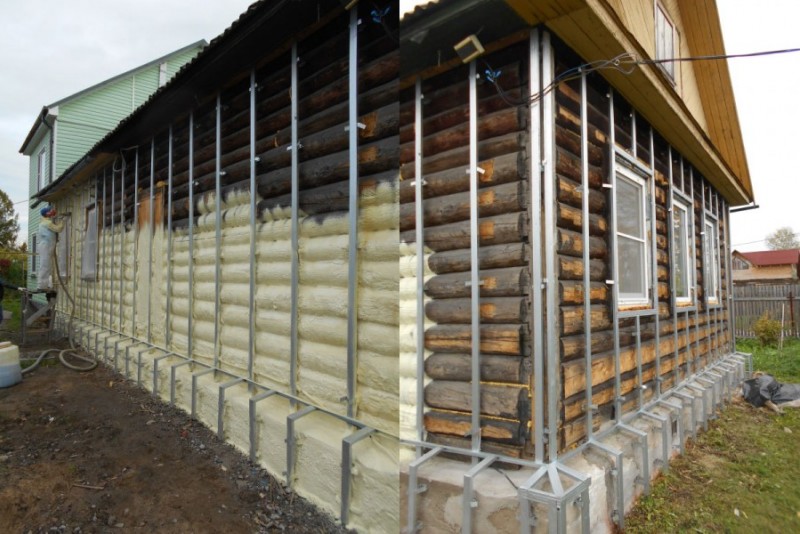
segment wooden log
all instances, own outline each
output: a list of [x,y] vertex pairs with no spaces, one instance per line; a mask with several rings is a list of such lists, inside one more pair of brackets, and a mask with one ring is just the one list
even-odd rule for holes
[[[485,171],[478,174],[479,187],[485,187],[518,181],[527,175],[523,154],[515,152],[491,159],[482,161],[477,165]],[[461,168],[452,168],[424,176],[423,197],[428,198],[469,191],[469,175]],[[400,203],[415,202],[415,185],[414,180],[400,180]]]
[[[582,258],[583,254],[583,234],[565,229],[558,229],[557,252],[563,255]],[[590,236],[589,240],[590,252],[589,250],[590,258],[597,259],[605,259],[607,255],[607,248],[605,240],[599,237],[594,236]]]
[[[495,158],[502,155],[525,150],[526,135],[516,132],[502,136],[481,140],[478,144],[478,154],[479,160],[485,160]],[[425,176],[448,169],[459,168],[466,170],[469,165],[469,150],[468,144],[462,147],[455,148],[449,151],[440,153],[430,157],[425,157],[423,161],[423,172]],[[411,179],[415,177],[415,164],[412,151],[407,150],[401,154],[400,167],[402,179]]]
[[[478,139],[485,139],[502,136],[514,132],[518,132],[524,128],[524,121],[521,108],[506,108],[486,116],[478,117]],[[427,156],[432,156],[458,147],[469,146],[470,134],[469,123],[465,122],[445,130],[437,132],[423,139],[422,153]],[[401,161],[408,161],[413,160],[416,149],[412,143],[404,143],[401,149]]]
[[[512,356],[527,355],[529,348],[525,341],[530,338],[527,334],[528,326],[517,324],[482,324],[480,328],[480,352],[486,354],[494,354]],[[427,329],[425,333],[425,348],[432,351],[450,353],[460,353],[471,352],[472,338],[470,325],[452,324],[440,324]]]
[[[557,225],[561,228],[572,230],[578,232],[582,232],[582,220],[583,218],[581,210],[559,202],[557,210]],[[608,230],[608,226],[606,218],[598,214],[590,213],[589,220],[589,225],[590,235],[604,237]]]
[[[559,297],[562,305],[574,305],[583,304],[584,300],[584,290],[582,282],[566,281],[559,281]],[[608,286],[603,282],[590,282],[590,302],[593,304],[607,303],[609,298],[610,294]]]
[[[526,267],[513,267],[498,269],[488,269],[480,272],[480,297],[502,297],[528,295],[530,291],[530,276]],[[468,297],[472,294],[469,284],[471,277],[469,272],[462,272],[437,275],[428,280],[425,284],[425,294],[432,298],[449,298]]]
[[[529,389],[514,385],[480,384],[480,391],[481,400],[480,405],[481,414],[512,419],[524,420],[530,413]],[[426,405],[436,408],[467,412],[471,412],[471,384],[467,382],[436,380],[426,386],[424,394]]]
[[[526,239],[528,226],[528,218],[526,212],[517,212],[479,219],[479,244],[481,248],[493,245],[513,243]],[[444,251],[470,248],[470,225],[460,222],[449,224],[424,228],[425,246],[434,251]],[[408,230],[400,233],[400,240],[405,243],[412,243],[416,242],[415,230]]]
[[[487,440],[481,442],[481,450],[513,458],[520,458],[522,455],[522,447]],[[464,438],[430,432],[426,438],[429,443],[470,450],[471,446],[471,439]],[[444,457],[449,456],[459,461],[464,461],[465,457],[460,455],[445,453],[440,454]],[[506,464],[505,468],[519,469],[517,466]],[[493,465],[502,465],[501,461]]]
[[[558,255],[558,259],[559,269],[558,274],[559,280],[583,280],[584,272],[584,264],[582,259]],[[607,278],[607,265],[605,261],[597,259],[591,259],[588,266],[591,281],[605,281]]]
[[[494,297],[492,298],[481,299],[479,309],[481,323],[487,324],[524,323],[528,320],[528,309],[530,304],[528,299],[523,297]],[[435,299],[427,303],[425,307],[426,317],[439,324],[471,324],[471,298],[454,298],[452,299]]]
[[[556,174],[563,176],[575,182],[582,183],[582,166],[580,161],[565,151],[558,149],[556,151]],[[604,175],[601,168],[590,166],[588,178],[589,182],[591,188],[599,190],[605,180]]]
[[[556,145],[571,154],[581,162],[581,136],[580,131],[576,132],[570,129],[562,127],[555,127]],[[605,156],[603,148],[595,143],[587,143],[587,155],[589,164],[598,167],[603,165]],[[565,113],[561,110],[558,114]]]
[[[524,242],[504,244],[480,247],[478,253],[479,269],[490,269],[521,266],[527,264],[530,258],[530,249]],[[436,274],[470,271],[471,267],[471,251],[467,249],[453,250],[433,253],[428,260],[428,266]]]
[[[584,323],[585,311],[583,306],[563,306],[560,308],[561,330],[561,335],[566,336],[584,332]],[[592,305],[590,309],[591,327],[593,331],[608,329],[611,325],[611,319],[606,305]]]
[[[566,361],[585,356],[585,337],[582,333],[578,335],[566,336],[560,338],[560,343],[562,360]],[[607,331],[599,331],[597,332],[592,332],[591,339],[591,348],[592,354],[597,354],[611,350],[614,345],[614,337],[613,332]]]
[[[598,133],[591,133],[597,142],[605,143],[606,137],[603,132],[608,131],[609,125],[607,112],[608,108],[608,103],[597,98],[598,95],[593,95],[590,89],[587,93],[587,108],[590,128]],[[556,96],[559,107],[559,116],[562,109],[573,117],[569,122],[577,127],[579,132],[580,124],[580,104],[581,100],[579,91],[567,84],[558,84]]]
[[[530,358],[513,357],[496,355],[482,355],[480,359],[480,375],[482,381],[529,384],[532,367]],[[425,360],[425,373],[434,380],[471,381],[471,354],[434,353]]]
[[[480,218],[505,213],[524,211],[527,203],[527,187],[526,182],[519,181],[481,189],[477,193],[478,211]],[[428,198],[423,201],[423,215],[425,224],[434,225],[445,224],[460,221],[468,221],[470,216],[470,196],[469,192],[465,192],[439,197]],[[414,228],[416,223],[415,204],[400,204],[400,230],[405,231]]]
[[[467,415],[436,410],[428,410],[424,416],[424,423],[427,431],[439,434],[450,435],[462,437],[469,436],[471,431],[471,416]],[[527,434],[527,426],[519,421],[511,421],[486,417],[481,417],[480,422],[481,439],[488,439],[494,441],[519,445],[524,444]]]
[[[563,176],[557,176],[557,197],[558,201],[569,205],[575,208],[582,209],[583,195],[580,189],[580,183],[575,182]],[[606,208],[606,198],[604,193],[595,189],[589,188],[589,207],[590,213],[603,214]]]

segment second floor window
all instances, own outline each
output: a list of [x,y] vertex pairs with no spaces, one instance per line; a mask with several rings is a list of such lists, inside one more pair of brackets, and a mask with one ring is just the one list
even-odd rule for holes
[[[675,49],[676,39],[676,32],[673,24],[667,15],[663,7],[657,4],[655,9],[656,56],[656,60],[671,59],[676,57]],[[674,81],[675,79],[675,63],[670,61],[660,64],[665,73]]]
[[42,148],[38,154],[37,161],[37,181],[38,189],[40,190],[44,188],[46,184],[46,149]]

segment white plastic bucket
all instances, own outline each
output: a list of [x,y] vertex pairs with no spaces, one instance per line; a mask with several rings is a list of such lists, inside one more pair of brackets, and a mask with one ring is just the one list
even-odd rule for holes
[[12,386],[20,382],[22,378],[19,356],[19,348],[10,342],[4,342],[0,344],[0,388],[4,388]]

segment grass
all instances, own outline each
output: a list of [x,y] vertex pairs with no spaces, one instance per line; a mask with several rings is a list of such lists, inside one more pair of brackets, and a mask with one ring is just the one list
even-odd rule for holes
[[3,321],[0,325],[0,341],[4,341],[12,339],[10,334],[19,335],[21,324],[21,300],[18,291],[6,290],[2,303],[3,310],[9,311],[13,313],[13,317],[8,321]]
[[[729,404],[709,426],[709,431],[699,434],[697,441],[688,443],[685,456],[672,460],[669,472],[661,476],[651,487],[651,494],[642,498],[626,519],[626,533],[692,532],[705,533],[800,532],[800,410],[788,409],[786,415],[778,415],[764,409],[755,409],[743,401]],[[800,339],[785,340],[783,350],[760,347],[757,341],[746,340],[737,342],[737,350],[752,353],[754,369],[771,373],[782,382],[800,383]]]

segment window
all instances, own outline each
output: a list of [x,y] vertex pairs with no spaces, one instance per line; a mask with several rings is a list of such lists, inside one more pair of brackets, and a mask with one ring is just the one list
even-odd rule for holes
[[[656,56],[656,60],[669,59],[676,57],[675,49],[676,35],[674,26],[661,5],[656,4],[655,12]],[[675,79],[675,62],[666,62],[659,64],[666,74],[673,80]]]
[[92,205],[86,209],[86,226],[82,253],[81,270],[81,279],[86,280],[95,280],[97,271],[97,252],[98,226],[97,205]]
[[61,277],[65,280],[69,277],[69,272],[68,268],[69,264],[69,252],[70,228],[71,224],[69,214],[63,218],[64,226],[62,232],[59,233],[58,242],[56,251],[58,264],[58,271]]
[[733,269],[736,270],[747,270],[750,268],[750,264],[740,258],[734,257],[732,261]]
[[718,238],[718,222],[708,217],[705,219],[703,241],[704,245],[705,281],[706,300],[710,304],[719,304],[720,274],[719,243]]
[[673,198],[673,209],[672,213],[673,219],[672,249],[673,253],[673,290],[678,303],[683,304],[691,302],[692,294],[692,250],[690,236],[690,221],[688,205]]
[[618,166],[615,197],[617,248],[616,254],[617,262],[618,289],[620,304],[649,304],[649,273],[648,264],[649,252],[647,200],[647,184],[645,180],[625,167]]
[[33,234],[31,242],[32,243],[31,250],[31,274],[35,274],[37,271],[37,234]]
[[43,189],[45,185],[46,169],[46,149],[42,148],[38,154],[37,161],[37,182],[38,190]]

